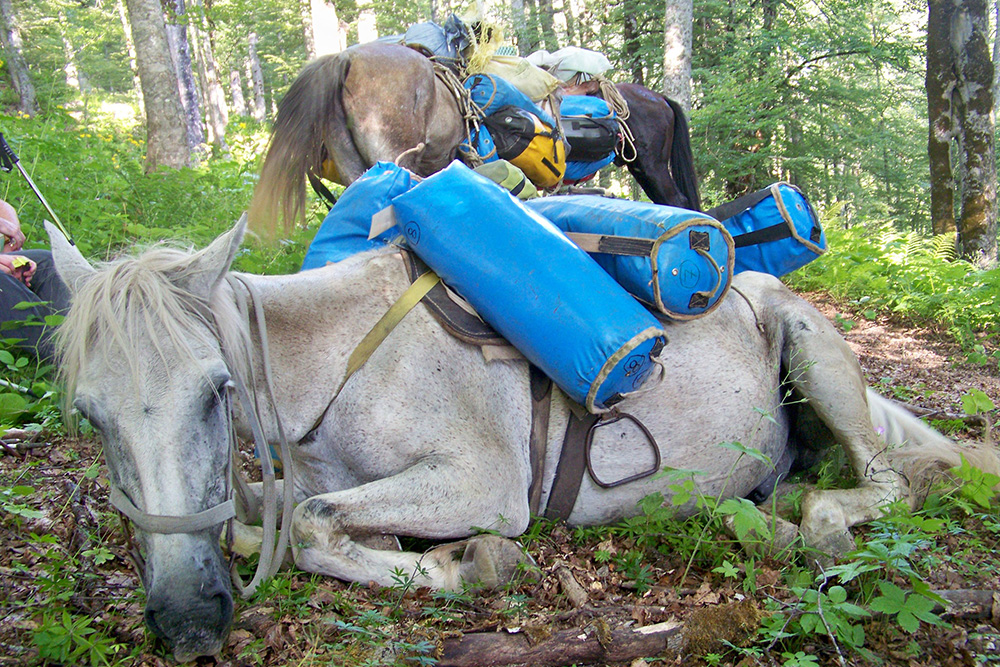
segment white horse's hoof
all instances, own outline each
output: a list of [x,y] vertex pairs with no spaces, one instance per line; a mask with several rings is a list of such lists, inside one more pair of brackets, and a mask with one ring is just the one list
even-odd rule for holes
[[467,541],[460,570],[462,580],[468,583],[479,585],[489,588],[497,588],[513,581],[519,572],[523,572],[526,566],[535,565],[534,561],[521,547],[516,541],[489,534],[472,538]]

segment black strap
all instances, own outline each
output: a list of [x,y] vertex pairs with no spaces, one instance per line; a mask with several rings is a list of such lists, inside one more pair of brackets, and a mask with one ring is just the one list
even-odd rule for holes
[[711,216],[720,221],[730,218],[755,205],[773,194],[769,187],[761,190],[745,195],[734,200],[708,210],[706,213]]
[[737,248],[785,239],[792,237],[792,230],[788,225],[783,222],[778,224],[766,227],[733,237],[734,245]]
[[320,197],[326,201],[329,210],[336,204],[337,198],[325,185],[319,178],[310,172],[307,175],[309,181],[313,189]]

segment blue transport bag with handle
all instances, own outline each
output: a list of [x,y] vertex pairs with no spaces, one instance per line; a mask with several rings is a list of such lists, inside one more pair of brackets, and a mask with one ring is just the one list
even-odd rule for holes
[[811,262],[827,250],[827,242],[816,212],[800,190],[789,183],[778,182],[768,187],[712,209],[707,213],[721,221],[733,237],[735,248],[735,269],[737,273],[749,270],[767,273],[780,277]]
[[354,254],[384,245],[400,235],[394,230],[389,230],[372,239],[368,239],[372,216],[376,213],[389,206],[393,197],[410,189],[414,183],[411,173],[391,163],[379,162],[368,170],[356,181],[347,188],[325,218],[309,247],[300,270],[322,267],[329,263],[340,261]]
[[505,190],[460,163],[456,162],[392,200],[395,220],[409,247],[477,310],[480,316],[548,375],[568,396],[593,412],[603,412],[642,385],[657,364],[654,359],[666,341],[662,325],[589,256],[546,219],[528,209]]
[[527,202],[526,206],[547,218],[594,258],[617,282],[638,299],[673,319],[686,320],[703,316],[717,307],[730,287],[733,274],[733,244],[731,236],[719,222],[706,214],[676,207],[589,195],[547,197]]

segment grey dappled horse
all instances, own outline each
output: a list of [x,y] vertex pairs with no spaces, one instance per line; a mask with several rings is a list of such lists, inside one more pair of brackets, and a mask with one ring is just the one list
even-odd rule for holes
[[[456,156],[457,147],[466,136],[466,125],[453,92],[435,73],[431,60],[414,50],[397,44],[369,43],[315,59],[304,67],[279,105],[271,139],[249,212],[252,227],[274,233],[280,217],[288,226],[304,213],[306,175],[312,174],[347,186],[378,161],[395,162],[421,176],[428,176],[447,166]],[[662,95],[636,84],[619,84],[617,88],[630,107],[629,125],[634,136],[634,158],[625,164],[654,203],[701,210],[687,123],[680,106]]]
[[[110,484],[139,510],[161,518],[197,516],[225,504],[229,490],[231,386],[238,376],[264,397],[263,361],[259,324],[245,320],[237,304],[251,292],[264,311],[275,404],[262,400],[262,426],[269,441],[277,442],[276,413],[283,420],[294,466],[293,554],[298,568],[353,581],[392,585],[394,572],[413,576],[417,585],[453,589],[468,581],[495,584],[510,576],[522,554],[513,542],[490,534],[469,538],[479,527],[513,539],[527,528],[529,517],[529,373],[526,361],[486,361],[481,351],[448,335],[425,308],[414,308],[337,394],[351,351],[409,285],[400,257],[388,247],[318,269],[280,277],[228,273],[245,231],[243,222],[201,251],[193,254],[161,248],[95,268],[51,226],[49,231],[59,273],[73,293],[73,304],[60,331],[61,361],[73,403],[102,434]],[[771,474],[767,464],[718,445],[732,440],[757,448],[775,461],[804,447],[816,450],[838,442],[845,450],[859,480],[856,489],[812,491],[803,498],[801,532],[806,543],[835,554],[853,547],[849,527],[878,516],[882,504],[909,496],[905,475],[958,464],[960,448],[866,388],[860,368],[845,343],[822,316],[768,275],[743,273],[722,305],[705,318],[667,326],[669,341],[660,358],[668,371],[661,384],[621,406],[651,429],[666,466],[701,471],[694,479],[701,494],[745,496]],[[179,661],[220,652],[231,624],[233,604],[216,521],[193,532],[164,534],[135,527],[145,555],[146,621],[152,632],[167,639]],[[575,525],[603,524],[638,513],[637,501],[655,491],[669,496],[669,480],[648,478],[608,490],[585,478],[568,522]],[[648,466],[652,453],[636,432],[623,430],[610,446],[595,447],[593,465],[602,479],[620,479]],[[541,503],[546,505],[570,409],[566,398],[557,391],[552,403]],[[387,548],[379,536],[408,535],[437,540],[463,539],[420,554]],[[967,450],[969,461],[994,472],[999,467],[992,451]],[[782,402],[787,389],[809,401],[792,411]],[[238,406],[234,414],[238,431],[247,436],[246,406]],[[797,428],[800,419],[813,424],[807,433]]]

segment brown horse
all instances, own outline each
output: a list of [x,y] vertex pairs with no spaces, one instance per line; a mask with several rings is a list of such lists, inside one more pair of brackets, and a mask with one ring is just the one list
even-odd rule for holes
[[[393,44],[371,43],[319,58],[307,64],[280,103],[270,144],[248,214],[252,226],[270,236],[275,232],[279,217],[287,226],[304,216],[306,176],[318,176],[347,186],[378,161],[393,161],[423,177],[438,171],[455,159],[457,146],[466,136],[466,125],[454,94],[426,57],[409,48]],[[652,202],[696,209],[700,208],[686,121],[680,109],[661,95],[632,83],[617,86],[631,109],[629,124],[635,136],[636,158],[626,164]]]

